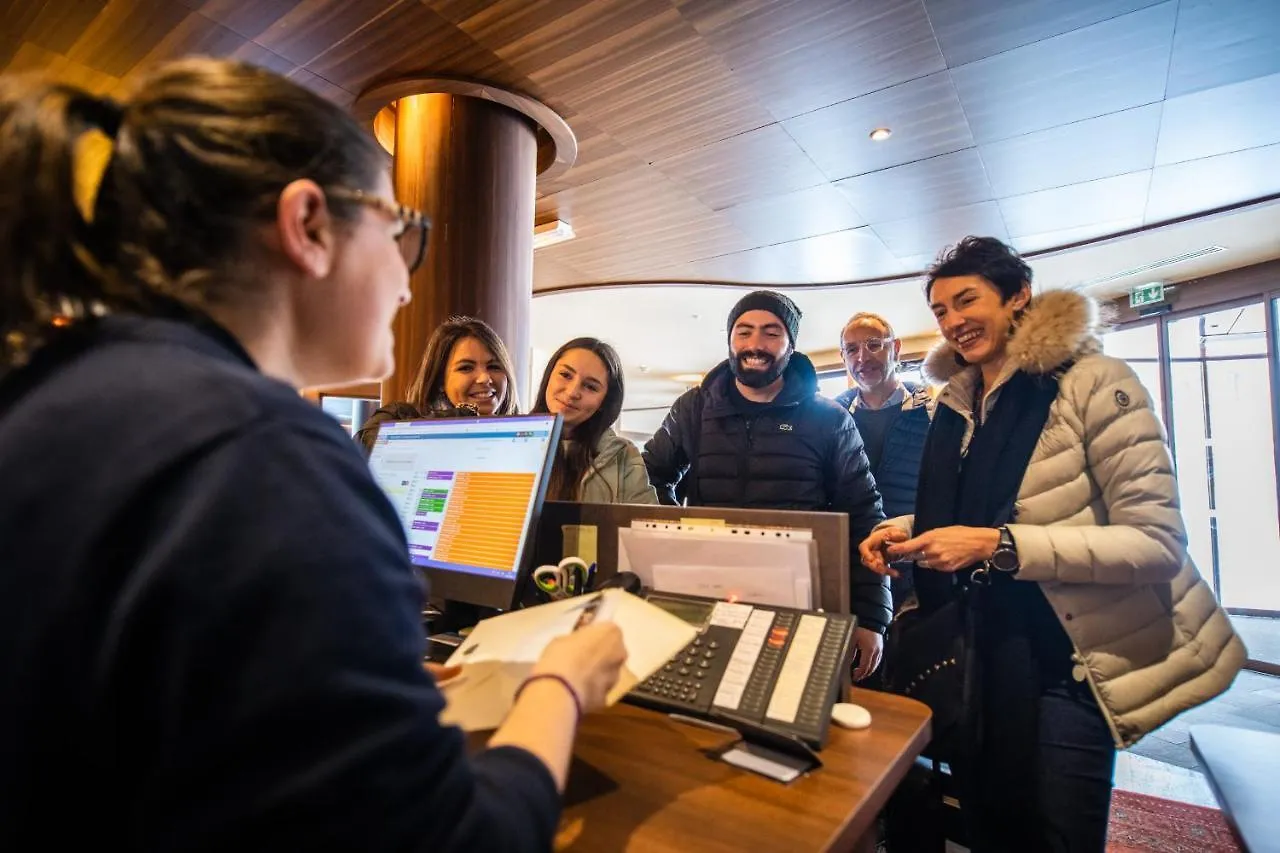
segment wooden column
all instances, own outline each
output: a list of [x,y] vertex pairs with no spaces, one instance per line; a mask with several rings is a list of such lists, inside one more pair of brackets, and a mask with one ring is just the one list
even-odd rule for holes
[[423,210],[433,221],[427,258],[411,280],[413,299],[395,321],[396,350],[394,374],[382,383],[382,402],[404,400],[432,331],[449,316],[463,314],[480,318],[492,326],[506,344],[517,370],[512,382],[524,411],[529,407],[530,311],[532,294],[533,230],[538,151],[536,127],[531,119],[507,106],[461,94],[417,94],[399,98],[395,118],[394,186],[400,202]]

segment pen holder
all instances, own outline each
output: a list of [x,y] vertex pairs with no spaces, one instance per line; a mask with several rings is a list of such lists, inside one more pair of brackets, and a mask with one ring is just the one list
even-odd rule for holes
[[555,566],[547,565],[536,568],[533,573],[533,578],[539,599],[545,602],[559,600],[588,592],[594,579],[596,567],[594,563],[589,565],[579,557],[571,556],[563,559]]

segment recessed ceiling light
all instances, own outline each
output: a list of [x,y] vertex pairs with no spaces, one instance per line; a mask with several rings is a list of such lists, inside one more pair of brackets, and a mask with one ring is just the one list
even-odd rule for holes
[[533,248],[537,249],[563,242],[575,238],[575,232],[569,223],[559,219],[535,225],[534,229]]
[[874,129],[870,132],[869,137],[872,141],[883,141],[889,139],[892,134],[892,130],[887,127],[879,127]]

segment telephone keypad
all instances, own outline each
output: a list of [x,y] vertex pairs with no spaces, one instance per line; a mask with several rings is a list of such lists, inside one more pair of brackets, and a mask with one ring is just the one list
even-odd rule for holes
[[691,710],[705,710],[710,701],[710,689],[705,679],[711,671],[721,660],[720,644],[707,641],[701,634],[660,671],[638,685],[631,691],[634,697],[640,699],[649,697],[662,700],[664,704],[685,705]]
[[627,701],[668,712],[680,712],[702,716],[736,718],[785,735],[797,737],[818,749],[826,740],[831,704],[837,700],[855,623],[851,616],[756,606],[742,627],[707,626],[663,668],[630,690]]

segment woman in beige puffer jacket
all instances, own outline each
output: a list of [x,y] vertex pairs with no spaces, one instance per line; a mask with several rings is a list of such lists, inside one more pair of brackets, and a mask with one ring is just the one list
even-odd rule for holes
[[[1188,557],[1173,466],[1147,392],[1125,362],[1100,354],[1098,307],[1089,299],[1071,291],[1049,291],[1031,299],[1029,268],[1010,249],[992,238],[968,238],[943,257],[930,274],[929,299],[945,341],[926,359],[926,374],[945,385],[936,402],[962,417],[960,458],[965,457],[1016,375],[1056,378],[1057,387],[1017,489],[1011,520],[1003,529],[945,526],[915,536],[915,516],[890,520],[863,543],[862,556],[868,567],[887,572],[887,560],[912,559],[927,573],[964,573],[980,567],[1021,594],[1018,618],[1036,620],[1031,647],[1056,659],[1036,661],[1042,687],[1062,672],[1067,694],[1075,681],[1075,723],[1041,701],[1039,743],[1010,744],[999,724],[1007,708],[983,708],[985,737],[974,765],[995,766],[1012,754],[1030,768],[1022,779],[983,779],[970,789],[980,842],[973,849],[1104,849],[1112,748],[1124,748],[1181,712],[1217,695],[1228,687],[1247,656],[1226,615]],[[1079,763],[1090,747],[1105,751],[1092,769]],[[1046,731],[1045,719],[1059,720],[1060,731]],[[1063,766],[1061,750],[1076,751]],[[987,669],[983,681],[1004,677]],[[1088,742],[1050,744],[1077,737]]]

